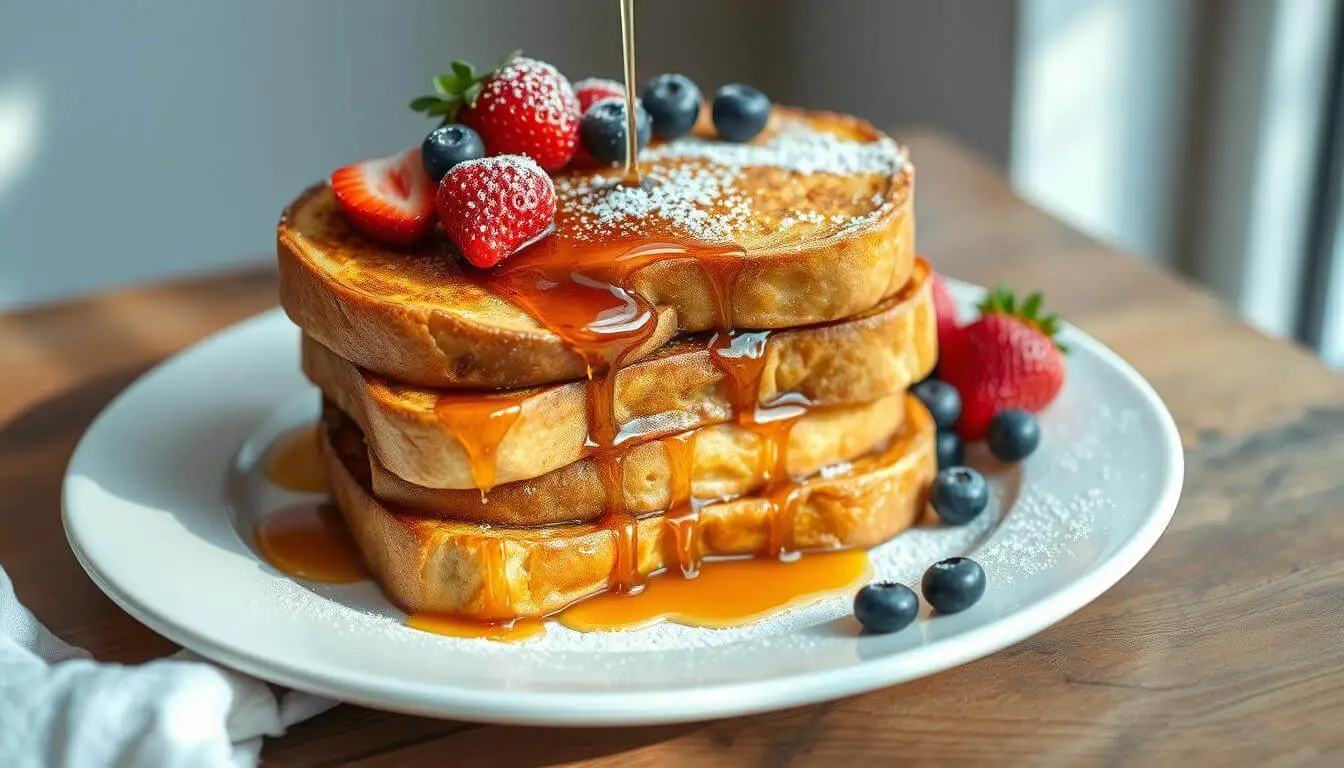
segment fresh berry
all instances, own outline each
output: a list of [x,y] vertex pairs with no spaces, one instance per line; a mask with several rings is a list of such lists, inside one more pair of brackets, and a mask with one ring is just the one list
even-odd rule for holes
[[330,183],[342,212],[356,228],[379,240],[396,245],[409,245],[425,237],[434,226],[434,187],[422,164],[420,148],[414,148],[390,157],[367,160],[337,170],[331,177]]
[[956,429],[968,441],[983,439],[992,418],[1003,411],[1015,408],[1037,413],[1053,401],[1063,385],[1066,373],[1064,355],[1068,350],[1054,339],[1060,325],[1056,315],[1039,316],[1041,294],[1032,294],[1019,307],[1010,292],[996,288],[981,307],[981,318],[961,329],[956,344],[942,353],[940,368],[942,379],[956,387],[961,397],[963,411]]
[[912,623],[917,617],[919,609],[918,597],[913,590],[903,584],[891,582],[878,582],[866,585],[859,590],[854,601],[854,615],[866,631],[877,633],[890,633],[900,631]]
[[938,613],[951,614],[966,610],[976,603],[984,594],[986,587],[986,578],[982,567],[970,558],[954,557],[936,563],[927,570],[922,578],[921,585],[924,598]]
[[714,97],[711,111],[713,123],[720,138],[732,142],[747,142],[759,134],[766,126],[772,105],[768,97],[760,91],[750,86],[734,83],[720,87]]
[[931,289],[935,309],[937,333],[940,353],[944,354],[954,343],[960,331],[960,327],[957,317],[956,303],[943,279],[935,273],[931,277],[932,282]]
[[437,184],[452,167],[467,160],[479,159],[484,156],[484,146],[479,135],[473,129],[457,124],[448,124],[437,128],[429,134],[423,142],[421,150],[424,167],[432,182]]
[[936,476],[932,488],[930,498],[933,508],[943,522],[952,525],[963,525],[978,517],[988,505],[988,486],[983,476],[975,470],[966,466],[941,469]]
[[597,102],[609,98],[618,98],[623,99],[625,95],[624,87],[621,83],[605,78],[589,77],[572,84],[579,103],[581,114],[586,113],[591,106]]
[[929,411],[939,429],[950,429],[955,425],[961,413],[961,402],[960,395],[954,387],[943,381],[935,379],[926,379],[913,387],[911,391],[924,405]]
[[[626,136],[627,128],[626,105],[624,98],[609,98],[596,103],[583,115],[580,126],[583,146],[598,162],[611,164],[624,163],[626,156]],[[651,118],[637,99],[635,103],[638,147],[642,149],[648,144],[652,130]]]
[[699,116],[703,99],[700,91],[693,81],[681,74],[670,73],[656,76],[647,83],[641,95],[641,99],[653,122],[653,134],[662,139],[669,140],[686,135],[692,130]]
[[991,452],[998,460],[1005,462],[1018,462],[1030,456],[1039,444],[1041,435],[1038,421],[1031,413],[1018,409],[1010,409],[995,416],[990,423],[986,437],[986,441]]
[[532,158],[543,169],[551,171],[564,167],[574,155],[578,145],[579,102],[568,80],[552,65],[532,59],[519,57],[514,52],[491,71],[479,75],[465,62],[453,61],[451,72],[435,77],[436,95],[419,97],[411,102],[412,109],[443,118],[445,123],[456,122],[474,129],[480,136],[489,155],[521,154]]
[[439,184],[435,200],[444,231],[470,263],[481,268],[492,267],[525,245],[546,235],[552,227],[556,206],[555,190],[551,179],[531,158],[518,155],[505,155],[460,163],[448,172]]
[[959,435],[950,430],[938,430],[936,437],[936,443],[937,465],[939,469],[962,466],[965,462],[965,446]]

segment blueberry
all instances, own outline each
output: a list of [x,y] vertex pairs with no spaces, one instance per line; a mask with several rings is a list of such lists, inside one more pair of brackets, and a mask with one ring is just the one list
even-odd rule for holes
[[1015,462],[1020,461],[1031,455],[1039,444],[1041,435],[1038,421],[1030,412],[1013,409],[1004,411],[995,416],[989,425],[986,440],[991,453],[1002,462]]
[[965,451],[964,442],[955,432],[939,430],[936,437],[937,466],[941,469],[965,465]]
[[765,127],[770,113],[771,103],[768,97],[760,91],[747,85],[734,83],[721,86],[716,93],[712,105],[712,117],[717,133],[722,139],[732,142],[746,142],[758,135]]
[[480,135],[471,128],[457,124],[447,124],[435,129],[422,142],[422,162],[427,173],[433,182],[438,183],[451,168],[464,161],[478,159],[484,157],[484,147]]
[[954,557],[936,563],[927,570],[922,578],[921,587],[925,599],[938,613],[947,614],[960,612],[974,605],[984,594],[986,587],[985,573],[979,564],[972,559],[961,557]]
[[949,429],[954,426],[961,414],[962,406],[961,399],[957,389],[950,384],[936,379],[926,379],[913,387],[911,391],[928,409],[939,429]]
[[671,73],[656,76],[649,81],[641,94],[641,100],[652,121],[654,135],[663,139],[674,139],[688,134],[696,123],[702,104],[702,95],[696,84],[684,75]]
[[891,582],[877,582],[865,586],[859,590],[854,601],[854,615],[866,630],[877,633],[891,633],[903,629],[913,622],[918,615],[919,607],[918,597],[913,590],[903,584]]
[[931,489],[931,504],[943,522],[952,525],[961,525],[969,522],[981,514],[988,504],[988,486],[982,475],[974,469],[959,466],[939,470]]
[[[622,98],[608,98],[594,103],[582,117],[580,124],[580,136],[584,146],[597,161],[612,164],[624,163],[626,156],[626,101]],[[638,147],[642,149],[648,144],[652,131],[652,122],[649,114],[637,99],[636,112]]]

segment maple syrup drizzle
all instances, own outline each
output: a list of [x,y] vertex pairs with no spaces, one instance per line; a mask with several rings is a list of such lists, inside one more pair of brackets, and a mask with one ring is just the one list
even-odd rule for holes
[[665,451],[669,469],[669,502],[663,520],[666,531],[663,541],[665,549],[664,562],[675,563],[681,576],[688,579],[695,578],[698,574],[700,565],[699,512],[704,500],[694,498],[692,490],[692,466],[695,438],[695,432],[686,432],[664,438],[660,441]]
[[255,534],[256,545],[267,562],[282,572],[305,580],[324,583],[347,583],[367,579],[369,575],[355,543],[338,509],[330,504],[305,503],[283,508],[269,515],[261,521]]
[[263,460],[263,472],[270,482],[283,489],[304,493],[322,493],[328,489],[326,473],[322,463],[319,447],[320,439],[317,425],[311,425],[296,429],[280,437],[268,449]]
[[645,591],[634,600],[608,592],[579,602],[553,616],[558,623],[578,631],[636,629],[663,620],[685,625],[712,628],[743,626],[780,610],[813,604],[836,594],[849,592],[868,579],[870,568],[866,550],[813,553],[789,563],[757,558],[713,562],[692,580],[667,572],[651,578]]
[[478,543],[482,558],[483,581],[481,588],[482,615],[488,620],[504,620],[510,618],[513,614],[506,570],[506,546],[503,539],[490,537],[481,537]]
[[636,97],[634,87],[636,83],[635,43],[634,32],[634,0],[620,0],[620,10],[626,110],[626,155],[622,183],[627,186],[640,186],[641,180],[638,159],[638,144],[637,121],[635,109]]
[[521,642],[546,633],[545,620],[537,618],[525,618],[499,622],[488,622],[451,615],[427,612],[418,612],[410,615],[405,622],[406,626],[431,633],[452,637],[482,639],[511,643]]
[[497,473],[497,450],[504,437],[520,416],[523,398],[516,395],[487,395],[444,392],[438,396],[434,408],[436,416],[464,448],[469,460],[473,483],[484,495],[495,486]]

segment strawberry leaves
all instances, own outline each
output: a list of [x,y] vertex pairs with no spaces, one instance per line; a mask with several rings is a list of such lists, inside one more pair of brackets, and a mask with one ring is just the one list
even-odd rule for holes
[[433,117],[441,117],[443,125],[453,122],[461,108],[474,106],[488,80],[494,77],[501,69],[520,55],[522,50],[515,50],[503,58],[491,70],[478,74],[472,65],[460,60],[451,61],[450,71],[433,78],[435,94],[421,96],[412,100],[409,105],[412,110]]
[[1062,353],[1068,354],[1070,350],[1067,345],[1059,341],[1056,337],[1061,327],[1061,322],[1057,314],[1041,315],[1042,296],[1041,292],[1033,292],[1019,304],[1011,290],[1001,285],[991,290],[979,307],[981,315],[1000,314],[1014,317],[1034,327],[1050,339]]

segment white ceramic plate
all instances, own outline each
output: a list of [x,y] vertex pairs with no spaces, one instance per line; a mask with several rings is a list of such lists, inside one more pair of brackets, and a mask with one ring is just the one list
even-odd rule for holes
[[[960,615],[927,617],[894,636],[859,635],[844,597],[789,612],[745,628],[713,631],[665,624],[634,632],[578,634],[555,626],[540,639],[520,646],[442,637],[409,629],[371,582],[331,587],[295,581],[263,563],[251,544],[253,526],[261,514],[304,498],[269,486],[256,468],[261,452],[274,436],[317,417],[318,397],[297,370],[298,332],[277,309],[228,329],[160,365],[119,396],[91,426],[72,459],[64,484],[64,521],[71,546],[94,581],[126,611],[162,635],[217,661],[283,685],[379,708],[467,720],[559,725],[610,725],[695,720],[782,708],[855,694],[927,675],[997,651],[1055,623],[1097,597],[1136,565],[1162,533],[1177,503],[1183,472],[1182,450],[1172,419],[1152,389],[1117,356],[1073,327],[1062,334],[1073,350],[1065,391],[1043,417],[1044,444],[1020,470],[992,478],[993,503],[983,518],[963,528],[925,528],[902,535],[871,554],[877,575],[915,584],[929,563],[968,552],[985,566],[990,587],[978,605]],[[954,284],[958,298],[969,304],[979,290]]]

